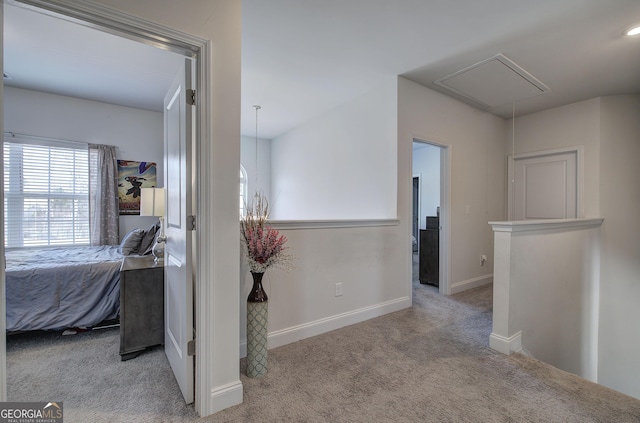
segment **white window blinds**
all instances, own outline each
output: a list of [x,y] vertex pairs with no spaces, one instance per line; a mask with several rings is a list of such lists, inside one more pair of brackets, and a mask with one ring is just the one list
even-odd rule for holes
[[87,145],[44,139],[34,139],[6,136],[4,141],[5,239],[5,247],[10,248],[41,246],[88,245],[90,237],[89,222],[89,154]]

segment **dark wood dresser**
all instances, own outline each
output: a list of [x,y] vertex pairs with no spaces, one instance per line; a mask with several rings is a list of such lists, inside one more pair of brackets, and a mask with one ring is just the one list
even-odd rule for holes
[[123,258],[120,273],[120,353],[122,362],[136,357],[147,348],[164,343],[164,271],[163,264],[154,263],[153,255],[140,257],[132,256]]
[[439,217],[432,217],[428,216],[426,219],[426,229],[420,231],[419,260],[419,277],[420,283],[439,286]]

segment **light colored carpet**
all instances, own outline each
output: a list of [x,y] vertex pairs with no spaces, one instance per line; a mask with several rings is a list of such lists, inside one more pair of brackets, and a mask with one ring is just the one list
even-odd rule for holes
[[[640,422],[640,401],[520,355],[505,356],[488,349],[491,320],[492,286],[486,286],[450,297],[441,296],[431,287],[414,284],[414,307],[271,350],[268,375],[257,379],[241,378],[244,388],[244,403],[205,418],[196,419],[192,408],[182,403],[161,350],[157,349],[128,362],[119,362],[117,333],[81,334],[41,345],[36,342],[8,342],[8,383],[10,400],[64,401],[66,422],[466,422]],[[82,337],[96,339],[97,346],[85,346]]]
[[64,423],[110,422],[146,422],[181,421],[194,421],[197,417],[194,408],[185,404],[168,364],[162,347],[155,347],[134,359],[122,362],[119,353],[119,327],[80,333],[76,335],[62,336],[60,331],[28,333],[7,336],[7,388],[9,401],[63,401]]
[[441,296],[432,289],[414,283],[414,307],[270,351],[269,373],[262,379],[242,379],[245,390],[245,403],[220,413],[209,421],[382,422],[640,422],[640,401],[587,381],[532,359],[519,355],[508,357],[488,349],[488,342],[491,326],[492,286],[486,286],[450,297]]

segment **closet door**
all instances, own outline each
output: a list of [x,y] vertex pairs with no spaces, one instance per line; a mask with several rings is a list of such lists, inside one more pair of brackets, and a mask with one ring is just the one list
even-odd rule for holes
[[548,154],[541,154],[520,158],[516,157],[514,164],[514,181],[513,220],[550,219],[578,218],[578,192],[577,151],[571,151]]

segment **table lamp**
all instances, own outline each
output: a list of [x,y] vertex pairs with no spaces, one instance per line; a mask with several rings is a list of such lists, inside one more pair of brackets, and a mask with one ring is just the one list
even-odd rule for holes
[[156,238],[156,240],[152,248],[152,254],[156,263],[164,261],[164,248],[166,240],[164,230],[165,200],[165,195],[164,188],[141,188],[140,216],[154,216],[159,217],[160,223],[160,233]]

